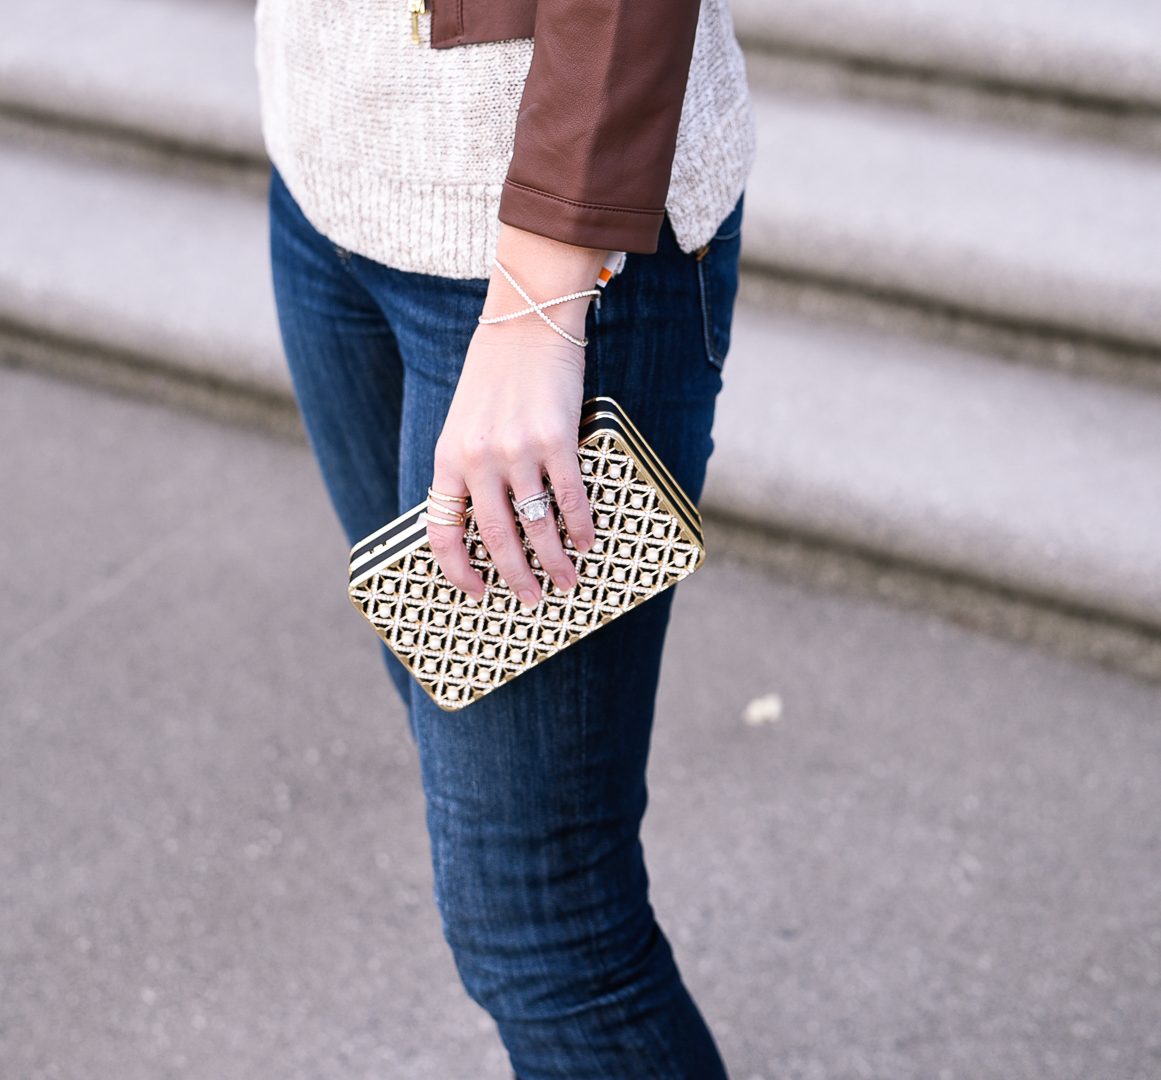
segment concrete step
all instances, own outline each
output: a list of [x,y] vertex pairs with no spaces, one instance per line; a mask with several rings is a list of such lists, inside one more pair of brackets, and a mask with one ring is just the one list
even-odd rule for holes
[[899,72],[917,77],[954,79],[1036,95],[1150,111],[1161,111],[1161,7],[1150,0],[1107,0],[1098,4],[1077,0],[981,0],[969,4],[948,0],[732,0],[731,6],[740,38],[751,48]]
[[[915,110],[758,91],[760,155],[750,186],[746,255],[749,265],[788,278],[947,307],[971,319],[1009,321],[1034,332],[1093,337],[1148,350],[1161,346],[1161,272],[1153,255],[1161,238],[1161,220],[1154,212],[1161,189],[1161,164],[1144,156],[1077,141],[1016,133],[1001,126],[939,120]],[[213,156],[263,161],[253,66],[253,11],[239,0],[44,0],[36,5],[8,5],[0,11],[0,108]],[[958,27],[955,16],[944,10],[939,19]],[[758,18],[743,3],[738,18]],[[809,9],[826,25],[822,7]]]
[[[881,5],[859,0],[812,0],[804,4],[772,0],[737,0],[734,6],[739,33],[751,48],[751,68],[758,82],[796,85],[824,95],[882,98],[952,113],[981,114],[992,120],[1110,138],[1161,150],[1161,10],[1140,0],[1124,0],[1096,9],[1049,0],[1021,4],[950,5],[946,0],[901,0]],[[214,156],[264,162],[253,73],[253,10],[245,0],[39,0],[38,4],[0,7],[0,111]],[[1002,96],[999,104],[985,100],[1004,90],[1033,96],[1034,106]]]
[[[705,503],[712,512],[964,577],[978,583],[1161,630],[1161,565],[1155,544],[1161,513],[1153,478],[1161,461],[1161,398],[926,344],[742,308]],[[947,308],[971,318],[1161,349],[1161,221],[1161,165],[1139,154],[971,123],[950,124],[898,107],[758,93],[760,157],[749,192],[745,258],[764,274]],[[9,355],[30,359],[41,346],[60,347],[112,368],[124,364],[284,405],[292,398],[278,339],[267,265],[265,207],[254,191],[0,143],[0,326]],[[0,11],[0,109],[205,155],[262,161],[251,59],[253,30],[249,6],[232,0],[49,0]]]
[[[705,503],[711,512],[953,573],[980,583],[1161,630],[1161,484],[1161,397],[899,339],[771,315],[742,306],[716,431],[718,443]],[[44,341],[182,379],[213,382],[234,394],[287,403],[291,392],[279,345],[267,263],[267,230],[262,199],[235,191],[8,149],[0,153],[0,199],[10,211],[0,218],[0,320],[18,360]]]
[[718,416],[704,507],[714,513],[835,544],[1161,631],[1161,396],[886,335],[776,316],[743,306],[739,310]]
[[89,354],[105,355],[193,380],[222,383],[246,392],[286,399],[290,391],[278,336],[268,261],[266,212],[263,199],[248,192],[64,157],[58,158],[0,144],[0,294],[0,324],[9,337],[29,343],[46,342]]
[[258,98],[253,66],[254,42],[253,7],[238,0],[40,0],[0,5],[0,111],[78,128],[87,128],[190,152],[251,161],[266,161],[258,117]]
[[1161,219],[1161,160],[1111,147],[944,118],[878,104],[814,99],[762,91],[755,95],[760,153],[748,187],[744,258],[749,266],[781,276],[948,309],[967,317],[1017,326],[1030,331],[1101,340],[1150,352],[1161,349]]

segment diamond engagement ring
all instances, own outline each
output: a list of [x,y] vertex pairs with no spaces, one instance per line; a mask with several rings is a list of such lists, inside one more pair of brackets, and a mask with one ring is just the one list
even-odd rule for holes
[[548,514],[551,503],[551,494],[547,491],[542,491],[513,504],[516,513],[527,522],[532,522],[540,520]]

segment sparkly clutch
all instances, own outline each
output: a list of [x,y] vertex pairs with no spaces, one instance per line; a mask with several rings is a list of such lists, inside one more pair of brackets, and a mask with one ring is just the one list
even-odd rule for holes
[[459,710],[692,573],[704,560],[704,543],[699,513],[619,407],[611,398],[595,398],[585,404],[579,435],[580,466],[596,525],[596,541],[585,555],[572,548],[559,513],[557,521],[565,551],[576,567],[578,584],[566,594],[555,588],[532,552],[517,520],[527,556],[546,593],[536,609],[526,609],[499,577],[478,534],[470,509],[464,535],[471,561],[487,586],[486,598],[478,603],[443,577],[426,539],[426,501],[357,544],[351,552],[349,595],[353,604],[442,710]]

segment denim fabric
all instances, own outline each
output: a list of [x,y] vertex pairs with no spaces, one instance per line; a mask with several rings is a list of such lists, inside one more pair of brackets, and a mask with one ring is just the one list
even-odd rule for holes
[[[639,829],[646,804],[645,771],[662,647],[673,591],[633,611],[461,712],[441,713],[390,655],[391,676],[407,703],[422,769],[438,909],[465,988],[494,1018],[521,1080],[718,1080],[726,1076],[712,1039],[683,983],[650,906]],[[272,256],[281,330],[305,425],[337,513],[352,543],[424,499],[431,476],[434,449],[487,288],[483,280],[461,281],[400,272],[339,249],[309,224],[276,174],[271,189]],[[710,433],[737,282],[739,205],[701,259],[681,252],[667,226],[655,256],[634,256],[589,314],[585,396],[608,394],[619,400],[687,492],[698,498],[712,445]]]

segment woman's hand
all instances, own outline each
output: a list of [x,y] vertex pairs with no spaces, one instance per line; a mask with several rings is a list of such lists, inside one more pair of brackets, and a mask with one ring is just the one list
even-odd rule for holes
[[[479,326],[473,336],[445,425],[436,447],[433,490],[449,496],[470,495],[477,526],[497,571],[526,607],[535,607],[541,598],[540,584],[529,566],[518,535],[509,490],[518,502],[544,489],[542,478],[547,473],[570,538],[579,551],[588,551],[596,535],[577,460],[577,440],[584,381],[584,353],[533,313],[507,322]],[[503,225],[496,256],[522,287],[537,302],[592,288],[607,253],[565,244]],[[484,596],[484,582],[470,565],[461,527],[428,523],[430,545],[447,579],[478,600]],[[576,584],[575,570],[562,547],[552,512],[536,522],[524,521],[524,530],[541,564],[558,588],[566,591]],[[492,277],[483,315],[492,317],[520,310],[528,305],[497,270]],[[588,297],[552,307],[545,312],[573,337],[583,338]]]

